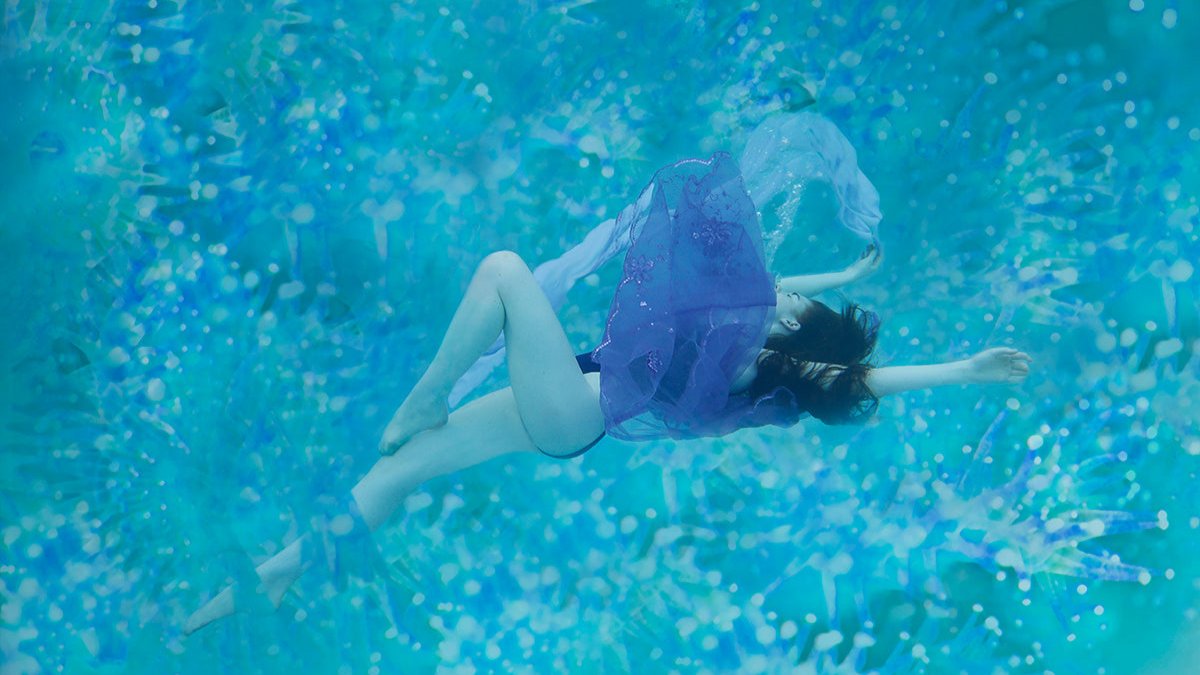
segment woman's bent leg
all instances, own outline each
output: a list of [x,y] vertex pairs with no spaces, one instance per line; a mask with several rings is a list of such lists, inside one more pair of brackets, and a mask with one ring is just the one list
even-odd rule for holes
[[391,452],[417,433],[445,422],[446,400],[455,382],[478,358],[503,329],[506,340],[510,377],[523,422],[535,443],[551,454],[562,454],[595,438],[603,429],[603,419],[596,399],[580,371],[572,350],[552,306],[523,260],[509,251],[489,255],[479,267],[432,363],[390,423],[379,446],[382,453]]
[[524,426],[537,448],[550,455],[567,455],[591,442],[605,431],[604,418],[599,403],[599,374],[591,374],[587,377],[581,372],[573,350],[548,299],[526,265],[518,257],[500,288],[506,311],[505,334],[507,359],[512,391]]
[[447,399],[453,384],[498,337],[505,324],[505,310],[497,288],[505,266],[503,252],[487,256],[479,265],[453,317],[434,359],[396,412],[385,430],[379,445],[381,454],[389,454],[422,430],[438,427],[447,419]]

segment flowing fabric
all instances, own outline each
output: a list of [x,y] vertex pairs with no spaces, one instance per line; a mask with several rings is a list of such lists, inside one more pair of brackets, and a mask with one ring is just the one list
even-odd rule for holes
[[719,152],[708,161],[686,160],[660,170],[651,181],[649,213],[631,234],[631,244],[626,255],[623,278],[612,302],[604,338],[592,356],[601,368],[600,399],[609,435],[627,440],[719,436],[737,428],[741,411],[728,407],[732,382],[762,348],[775,307],[774,281],[763,262],[762,238],[754,208],[734,160],[729,155]]
[[797,210],[803,207],[804,186],[813,181],[827,182],[835,193],[839,206],[837,217],[840,224],[861,238],[878,243],[877,226],[881,219],[878,192],[858,166],[855,148],[832,122],[816,114],[805,112],[772,116],[759,125],[750,136],[739,161],[749,194],[760,211],[778,203],[779,225],[766,233],[766,259],[769,266],[779,245],[789,233]]
[[[592,356],[601,367],[601,401],[608,434],[621,439],[682,438],[723,435],[738,428],[772,424],[789,427],[804,415],[786,390],[778,389],[751,401],[745,394],[730,394],[730,384],[761,350],[774,314],[774,282],[768,268],[775,251],[792,227],[794,213],[803,206],[800,187],[812,180],[828,181],[839,201],[838,221],[858,236],[876,242],[880,217],[878,193],[858,167],[854,148],[829,120],[808,112],[769,117],[752,132],[738,163],[722,152],[707,160],[685,160],[661,169],[635,202],[593,229],[578,246],[536,268],[533,275],[557,310],[575,282],[624,251],[623,275],[611,306],[603,340]],[[482,382],[505,355],[501,338],[458,380],[449,400],[453,407]],[[776,207],[779,218],[771,232],[761,233],[757,208]]]

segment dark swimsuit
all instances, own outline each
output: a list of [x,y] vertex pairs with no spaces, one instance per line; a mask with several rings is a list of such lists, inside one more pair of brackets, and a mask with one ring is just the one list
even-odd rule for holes
[[[591,351],[576,356],[577,362],[582,373],[600,372],[600,366],[593,360]],[[538,450],[549,457],[561,459],[570,459],[582,455],[596,445],[606,434],[602,432],[595,440],[574,453],[567,455],[555,455]]]

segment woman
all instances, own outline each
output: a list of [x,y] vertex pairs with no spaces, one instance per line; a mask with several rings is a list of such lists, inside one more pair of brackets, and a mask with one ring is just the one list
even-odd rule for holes
[[[555,295],[545,281],[555,270],[536,276],[514,252],[492,253],[481,262],[431,364],[390,421],[378,446],[383,456],[355,487],[346,503],[332,506],[325,525],[295,541],[256,569],[263,592],[277,608],[290,584],[314,564],[336,572],[347,547],[363,545],[416,487],[425,481],[513,452],[539,452],[559,459],[579,456],[607,434],[626,440],[723,436],[737,429],[767,424],[790,426],[807,414],[829,423],[861,422],[875,410],[878,397],[904,390],[954,384],[1022,381],[1028,374],[1029,356],[1014,349],[988,349],[966,360],[939,364],[875,368],[866,364],[879,330],[876,316],[850,303],[839,313],[809,297],[866,276],[877,269],[883,257],[874,243],[855,264],[839,272],[773,280],[768,273],[755,205],[737,164],[720,152],[709,161],[689,160],[661,170],[636,203],[592,233],[581,247],[587,255],[563,257],[564,287],[626,248],[624,274],[612,303],[603,341],[592,354],[574,355],[548,294]],[[877,196],[845,152],[848,144],[822,117],[800,115],[781,126],[790,136],[770,139],[775,147],[803,145],[800,133],[807,133],[821,152],[820,175],[831,177],[842,205],[842,224],[878,222]],[[511,385],[478,398],[450,413],[448,400],[502,333]],[[186,634],[236,610],[235,589],[227,588],[187,619]],[[744,155],[742,166],[763,166]],[[787,176],[798,176],[794,161]]]

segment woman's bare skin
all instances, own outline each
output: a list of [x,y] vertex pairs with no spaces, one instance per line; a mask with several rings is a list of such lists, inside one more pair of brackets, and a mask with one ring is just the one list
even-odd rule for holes
[[[553,455],[566,455],[592,441],[605,430],[599,401],[600,373],[581,374],[569,342],[554,311],[524,262],[510,251],[489,255],[479,266],[431,364],[389,423],[378,446],[382,456],[350,493],[371,532],[385,524],[411,492],[427,480],[489,461],[502,455],[543,451]],[[961,361],[929,365],[883,367],[870,370],[866,384],[878,396],[906,390],[953,384],[1018,383],[1029,374],[1030,356],[1012,348],[993,348]],[[810,301],[807,296],[863,277],[878,268],[880,256],[869,249],[860,260],[841,272],[787,278],[781,282],[771,332],[775,335],[800,328],[799,319]],[[481,397],[450,413],[445,401],[453,385],[502,331],[506,339],[510,386]],[[307,533],[257,567],[262,593],[278,608],[291,585],[311,566],[301,556]],[[233,588],[225,588],[189,617],[183,629],[187,635],[237,610]],[[734,383],[735,392],[752,382],[757,364],[751,364]]]

